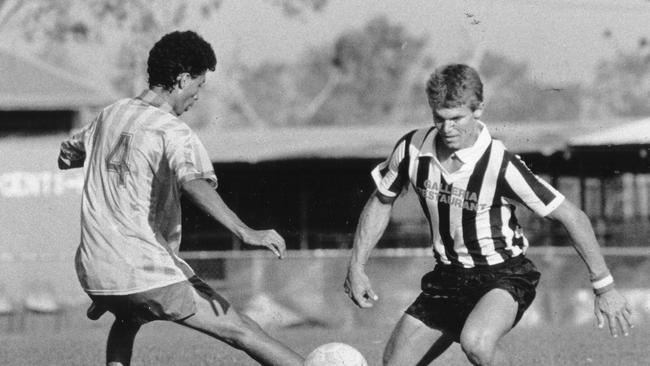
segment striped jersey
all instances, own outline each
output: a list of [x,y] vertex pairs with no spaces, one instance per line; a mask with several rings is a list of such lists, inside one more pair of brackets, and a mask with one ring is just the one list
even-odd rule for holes
[[498,264],[511,257],[522,256],[529,244],[516,218],[514,202],[519,202],[541,216],[546,216],[563,202],[564,196],[530,171],[518,156],[508,151],[500,141],[492,139],[485,124],[479,122],[482,129],[475,143],[470,147],[456,151],[453,157],[461,164],[459,170],[449,173],[436,157],[436,127],[413,130],[401,138],[387,160],[376,167],[371,173],[379,194],[390,198],[397,197],[404,188],[413,187],[429,223],[435,260],[439,263],[448,264],[469,268]]
[[81,206],[81,237],[75,260],[77,275],[85,292],[97,295],[118,295],[140,292],[182,281],[193,275],[192,269],[178,256],[181,234],[180,185],[194,179],[206,179],[216,187],[217,179],[205,148],[190,128],[172,113],[172,107],[154,92],[146,90],[139,97],[121,100],[107,107],[87,126],[62,143],[59,160],[62,169],[83,166],[85,176]]

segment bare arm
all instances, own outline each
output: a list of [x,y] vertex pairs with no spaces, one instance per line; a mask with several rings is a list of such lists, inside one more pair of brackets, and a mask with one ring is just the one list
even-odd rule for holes
[[61,143],[59,156],[57,161],[59,169],[64,170],[83,167],[86,154],[86,141],[88,137],[95,125],[95,123],[99,117],[96,120],[86,125],[67,139]]
[[592,281],[609,273],[594,232],[589,219],[585,213],[566,199],[565,201],[547,216],[550,219],[560,222],[567,231],[577,252],[585,263],[587,267]]
[[632,326],[631,319],[631,312],[626,300],[614,287],[613,280],[602,255],[590,221],[586,214],[570,202],[566,200],[546,217],[560,222],[564,226],[573,242],[574,247],[587,266],[592,284],[599,280],[609,284],[599,290],[595,290],[596,295],[595,302],[595,314],[598,320],[598,326],[602,328],[607,320],[611,334],[617,338],[619,325],[625,337],[629,334],[629,330]]
[[382,201],[376,191],[370,198],[366,204],[361,214],[355,235],[354,240],[352,253],[344,286],[346,292],[351,297],[352,301],[360,307],[364,308],[373,307],[372,299],[375,302],[378,298],[371,286],[370,281],[365,272],[365,265],[369,257],[371,251],[376,245],[383,234],[390,220],[392,208],[392,200]]
[[390,219],[392,208],[392,202],[382,202],[376,192],[370,197],[360,216],[359,222],[356,230],[353,245],[353,250],[350,262],[350,266],[360,267],[364,267],[372,250],[376,245],[385,231]]
[[183,183],[182,190],[194,204],[224,226],[245,243],[254,246],[262,246],[266,247],[275,253],[278,257],[282,258],[286,247],[284,239],[274,230],[254,230],[249,227],[227,206],[218,193],[206,180],[200,179],[196,179]]

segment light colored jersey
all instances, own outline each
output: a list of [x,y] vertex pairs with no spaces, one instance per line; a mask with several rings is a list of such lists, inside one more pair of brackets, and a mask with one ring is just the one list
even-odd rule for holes
[[105,108],[94,121],[61,145],[60,164],[64,168],[83,166],[85,177],[81,207],[81,240],[76,256],[76,269],[81,284],[86,292],[97,295],[119,295],[144,291],[182,281],[193,275],[192,269],[178,257],[181,233],[180,185],[194,179],[206,179],[216,187],[217,181],[211,162],[203,145],[187,125],[171,113],[172,108],[153,92],[148,90],[136,98],[123,99]]
[[486,126],[480,122],[482,129],[476,142],[471,147],[456,151],[453,157],[461,163],[459,170],[449,173],[436,158],[435,149],[437,131],[434,127],[415,130],[401,138],[389,158],[374,169],[372,173],[378,192],[386,197],[395,197],[410,184],[416,192],[430,227],[434,255],[438,263],[450,264],[467,268],[503,263],[507,258],[518,256],[525,252],[528,242],[516,218],[514,201],[521,203],[539,215],[546,216],[563,202],[564,196],[529,170],[519,157],[507,151],[500,141],[492,139]]

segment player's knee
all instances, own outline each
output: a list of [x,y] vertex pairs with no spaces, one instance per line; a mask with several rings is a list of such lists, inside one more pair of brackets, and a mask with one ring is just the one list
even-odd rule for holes
[[495,350],[495,345],[485,337],[484,337],[477,333],[461,334],[460,344],[463,351],[471,363],[475,365],[491,365]]

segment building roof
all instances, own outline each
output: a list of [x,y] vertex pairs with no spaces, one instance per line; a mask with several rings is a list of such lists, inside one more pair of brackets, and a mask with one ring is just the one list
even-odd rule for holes
[[650,145],[650,118],[646,118],[637,121],[624,123],[612,123],[603,128],[583,136],[577,136],[570,139],[568,144],[572,147],[592,147],[610,145]]
[[[256,162],[268,160],[307,158],[386,158],[399,138],[413,129],[429,126],[430,122],[417,126],[391,126],[313,127],[262,129],[246,129],[229,131],[211,130],[198,132],[213,162]],[[541,123],[509,123],[496,122],[487,124],[493,137],[503,141],[509,150],[518,153],[540,153],[548,155],[565,149],[569,139],[594,127],[587,123],[565,122]]]
[[[215,128],[196,132],[208,151],[211,160],[216,163],[252,163],[276,160],[301,159],[330,159],[361,158],[384,159],[389,155],[398,139],[415,128],[429,126],[425,122],[420,126],[317,127],[262,129],[245,129],[226,131]],[[506,123],[494,122],[487,124],[492,136],[504,142],[508,150],[517,153],[538,153],[549,155],[559,151],[564,151],[570,138],[594,129],[592,124],[570,123]],[[16,136],[2,140],[3,146],[12,143],[19,149],[23,146],[32,146],[53,147],[52,153],[56,156],[60,142],[68,136],[63,134],[22,137]]]
[[73,74],[28,55],[16,52],[0,46],[0,92],[0,110],[74,110],[87,106],[98,106],[106,104],[116,98],[109,93],[101,91]]

